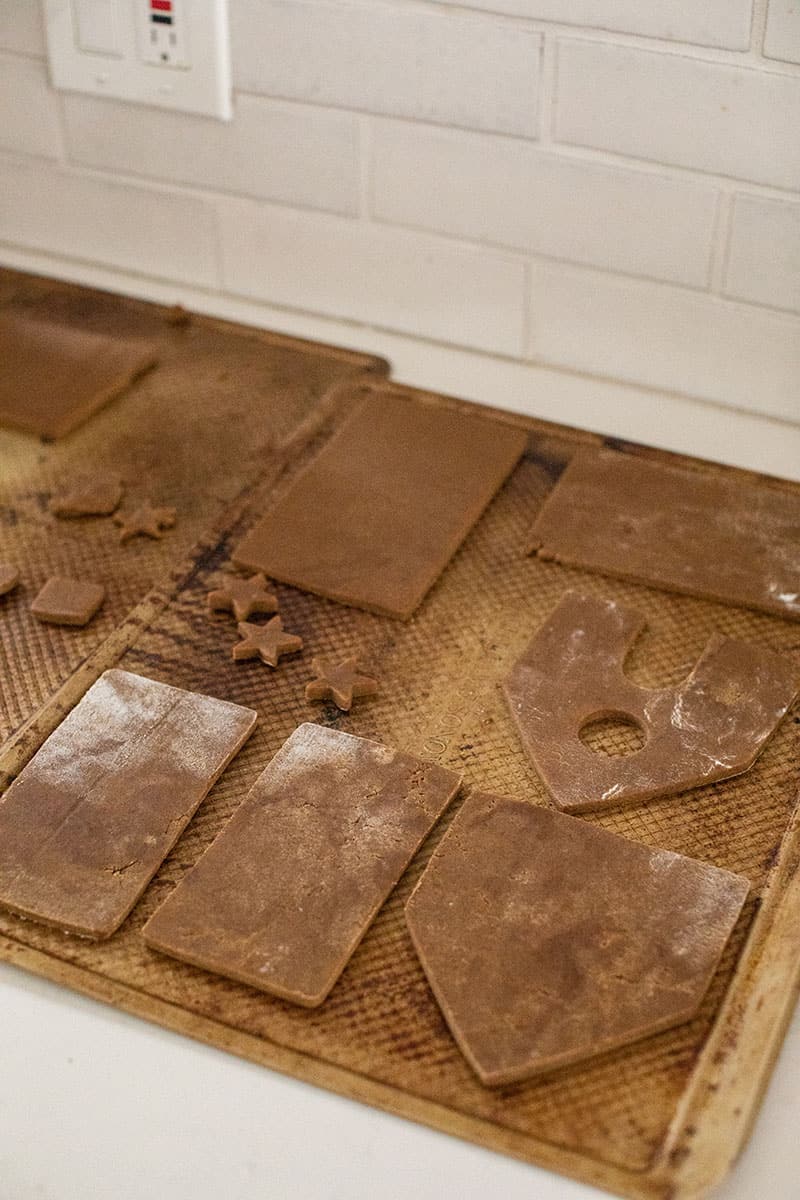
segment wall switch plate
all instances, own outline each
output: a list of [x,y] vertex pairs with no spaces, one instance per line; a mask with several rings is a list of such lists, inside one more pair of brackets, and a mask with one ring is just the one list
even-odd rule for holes
[[231,76],[227,0],[45,0],[44,6],[51,79],[53,87],[227,119],[232,117]]

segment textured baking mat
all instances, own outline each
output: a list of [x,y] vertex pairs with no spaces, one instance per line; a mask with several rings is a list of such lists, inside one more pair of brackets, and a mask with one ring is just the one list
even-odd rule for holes
[[[284,626],[305,639],[305,652],[272,671],[258,663],[233,663],[234,622],[207,616],[205,598],[243,531],[322,443],[330,425],[319,428],[245,492],[216,531],[205,538],[168,590],[157,592],[72,678],[7,750],[0,764],[10,779],[102,669],[113,665],[254,707],[261,718],[255,734],[213,791],[121,931],[107,943],[94,945],[4,915],[0,919],[0,954],[13,962],[175,1029],[334,1090],[632,1197],[699,1196],[725,1172],[742,1141],[775,1055],[795,995],[800,891],[796,879],[797,709],[791,711],[751,772],[735,780],[645,805],[591,816],[591,822],[644,842],[692,855],[748,876],[754,890],[700,1012],[690,1023],[584,1065],[563,1069],[526,1084],[489,1091],[478,1083],[450,1037],[424,977],[403,922],[403,905],[448,820],[427,840],[321,1009],[303,1010],[146,950],[140,934],[144,922],[221,829],[267,761],[298,723],[310,719],[380,740],[463,771],[467,785],[547,804],[545,791],[521,749],[498,685],[540,622],[570,586],[619,600],[645,614],[650,627],[628,660],[631,676],[646,687],[675,682],[687,673],[714,629],[791,653],[800,645],[798,627],[775,618],[668,594],[539,561],[524,554],[531,519],[576,446],[599,438],[510,416],[531,430],[529,451],[411,621],[404,623],[349,609],[278,584]],[[312,655],[355,654],[383,683],[380,696],[355,705],[350,715],[303,700]],[[341,390],[333,422],[339,421],[356,397]],[[606,752],[625,748],[609,734]],[[429,403],[459,403],[430,395]]]
[[[170,323],[169,309],[0,269],[0,305],[2,309],[93,332],[139,338],[152,345],[159,361],[156,367],[67,438],[50,444],[26,434],[0,428],[0,559],[17,565],[25,585],[0,601],[0,746],[119,624],[122,619],[196,542],[223,508],[262,467],[266,449],[288,437],[333,386],[364,371],[383,372],[386,365],[371,356],[328,348],[195,316],[187,323]],[[82,472],[100,468],[117,471],[128,484],[122,507],[146,501],[177,508],[177,524],[159,541],[141,537],[122,547],[112,519],[57,520],[48,510],[49,496],[69,485]],[[29,612],[30,602],[50,574],[72,575],[106,584],[107,598],[99,615],[83,630],[41,625]]]

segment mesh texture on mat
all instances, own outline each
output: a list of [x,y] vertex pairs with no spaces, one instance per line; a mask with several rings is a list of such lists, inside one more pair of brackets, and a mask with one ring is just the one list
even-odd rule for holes
[[[628,659],[631,678],[648,687],[672,684],[688,673],[714,629],[789,653],[800,648],[800,627],[769,616],[668,594],[535,560],[523,553],[532,517],[583,434],[532,432],[529,452],[409,623],[373,616],[277,584],[284,626],[305,639],[305,652],[284,660],[275,672],[257,662],[234,663],[229,654],[236,635],[233,618],[207,615],[205,600],[243,530],[265,509],[269,489],[255,489],[249,509],[212,547],[203,549],[177,595],[118,661],[120,667],[256,708],[261,719],[252,739],[218,783],[125,925],[110,942],[96,946],[3,915],[0,932],[26,944],[203,1016],[507,1129],[515,1130],[634,1171],[645,1169],[661,1145],[736,967],[737,958],[794,807],[797,767],[797,709],[788,716],[754,767],[742,777],[676,797],[585,818],[620,834],[702,859],[749,876],[754,890],[700,1012],[692,1022],[596,1060],[517,1086],[488,1091],[478,1083],[450,1037],[411,945],[403,919],[403,904],[460,801],[433,832],[370,929],[323,1008],[306,1011],[148,951],[139,936],[143,923],[218,833],[278,747],[300,721],[314,720],[388,743],[464,772],[465,787],[492,790],[546,805],[546,791],[523,752],[500,692],[500,682],[533,633],[568,587],[619,600],[644,614],[649,626]],[[312,657],[354,654],[382,683],[380,696],[356,704],[350,714],[303,700]],[[320,442],[306,448],[276,487],[282,488]]]
[[[100,644],[159,579],[195,545],[214,519],[260,469],[268,447],[285,439],[333,385],[364,370],[381,370],[380,360],[277,338],[265,339],[195,317],[188,325],[170,325],[159,308],[0,270],[0,302],[26,313],[104,333],[140,336],[152,342],[159,359],[157,367],[66,439],[47,444],[27,435],[0,428],[0,559],[17,565],[24,583],[0,602],[0,746]],[[112,518],[55,519],[47,510],[50,496],[71,484],[80,473],[99,468],[118,471],[128,485],[121,509],[146,501],[177,508],[177,524],[159,541],[140,537],[122,547]],[[83,629],[41,625],[29,612],[30,602],[49,575],[57,573],[96,581],[107,586],[107,598],[98,616]]]

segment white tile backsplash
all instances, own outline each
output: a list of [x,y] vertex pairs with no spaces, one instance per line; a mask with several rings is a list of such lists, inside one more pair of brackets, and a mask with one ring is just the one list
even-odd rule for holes
[[0,150],[9,150],[37,156],[58,157],[61,147],[58,100],[48,85],[46,66],[42,61],[0,52]]
[[363,335],[417,342],[423,357],[453,346],[499,372],[541,361],[549,378],[594,379],[597,387],[634,386],[666,405],[677,394],[800,422],[800,0],[374,0],[230,0],[235,97],[232,123],[51,90],[48,79],[39,0],[0,0],[0,257],[61,272],[116,271],[162,298],[168,286],[191,288],[211,305],[264,305],[265,321],[280,312],[297,321],[350,323],[352,345]]
[[0,0],[0,48],[21,53],[42,56],[46,53],[42,7],[37,0]]
[[[800,202],[774,200],[748,195],[740,195],[735,198],[725,289],[726,294],[746,300],[793,310],[800,313]],[[797,393],[800,398],[800,379]]]
[[557,264],[539,264],[533,268],[530,355],[535,361],[581,370],[628,382],[704,398],[796,421],[800,420],[800,341],[798,321],[787,316],[666,285],[648,284]]
[[769,0],[763,47],[765,55],[770,58],[792,63],[800,64],[800,0]]
[[567,39],[559,44],[555,133],[559,141],[795,190],[800,190],[800,75],[734,65],[622,46]]
[[514,247],[544,255],[699,287],[706,286],[718,197],[716,187],[639,170],[569,159],[514,140],[392,122],[380,122],[373,132],[374,177],[373,184],[374,212],[379,219],[466,238]]
[[205,201],[184,195],[170,194],[75,174],[53,165],[0,157],[0,241],[147,274],[213,288],[219,284],[213,207]]
[[405,3],[389,6],[369,0],[362,3],[330,3],[325,0],[231,0],[235,84],[244,90],[308,102],[532,137],[535,133],[541,35],[521,24],[500,23],[474,14],[424,11]]
[[222,201],[222,242],[224,281],[227,290],[270,303],[303,309],[518,357],[523,351],[524,264],[492,251],[458,247],[428,236],[235,200]]
[[706,46],[745,50],[750,43],[753,0],[662,0],[661,4],[642,0],[435,0],[440,3],[469,7],[487,12],[503,13],[540,21],[583,26],[627,34],[642,35],[660,39],[681,41]]
[[359,152],[357,119],[353,114],[243,95],[237,98],[234,121],[227,123],[208,118],[75,94],[65,97],[65,123],[68,151],[74,162],[114,172],[127,172],[164,180],[348,214],[357,212],[359,192]]

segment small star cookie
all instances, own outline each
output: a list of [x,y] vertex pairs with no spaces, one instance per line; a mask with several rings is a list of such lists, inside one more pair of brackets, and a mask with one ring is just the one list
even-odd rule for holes
[[238,622],[242,622],[255,613],[275,613],[278,609],[278,600],[275,594],[267,590],[267,582],[264,574],[257,574],[248,579],[243,579],[232,576],[226,578],[223,586],[210,592],[207,598],[209,611],[231,611]]
[[343,711],[349,712],[354,698],[373,695],[379,691],[379,682],[373,678],[360,673],[357,658],[350,658],[334,664],[316,657],[312,662],[312,669],[317,677],[307,684],[305,691],[306,699],[310,701],[331,699]]
[[236,662],[258,657],[266,664],[277,668],[281,655],[295,653],[302,649],[303,641],[300,637],[284,632],[281,616],[274,616],[265,626],[247,622],[240,622],[237,626],[238,631],[243,640],[233,647],[232,656]]
[[176,509],[164,507],[154,508],[149,501],[125,514],[119,514],[114,517],[114,521],[120,528],[120,542],[124,543],[137,536],[146,536],[159,540],[162,536],[162,531],[173,527],[176,520]]

